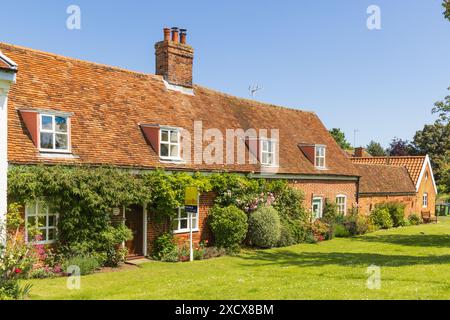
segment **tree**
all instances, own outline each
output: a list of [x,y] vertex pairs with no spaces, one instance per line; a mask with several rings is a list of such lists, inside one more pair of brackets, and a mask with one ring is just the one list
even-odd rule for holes
[[433,125],[425,125],[423,129],[416,132],[413,142],[413,145],[419,154],[427,154],[430,156],[436,180],[439,187],[442,192],[450,192],[449,170],[450,166],[450,94],[441,101],[435,103],[432,113],[438,115],[438,118]]
[[390,156],[407,156],[411,155],[415,153],[413,148],[408,140],[403,140],[399,138],[395,137],[390,144],[389,149],[388,147],[387,151]]
[[444,8],[445,9],[444,14],[445,18],[449,20],[450,22],[450,0],[444,0],[443,4],[442,5]]
[[342,130],[338,128],[334,128],[329,131],[330,133],[341,148],[345,150],[351,148],[351,145],[346,139],[344,132],[340,131]]
[[384,149],[381,145],[381,144],[372,140],[367,146],[366,149],[369,154],[373,156],[386,156],[386,153]]

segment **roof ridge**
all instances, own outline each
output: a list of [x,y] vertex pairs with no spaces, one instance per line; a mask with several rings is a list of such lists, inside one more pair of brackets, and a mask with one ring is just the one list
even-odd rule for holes
[[[0,42],[0,46],[2,45],[10,47],[17,49],[31,52],[55,58],[60,59],[64,61],[73,61],[79,63],[85,64],[107,69],[110,69],[135,75],[146,76],[153,78],[157,80],[162,80],[164,77],[150,73],[146,73],[138,71],[131,70],[119,67],[91,61],[83,60],[78,58],[70,57],[59,54],[49,52],[18,45]],[[193,86],[201,89],[211,91],[222,96],[237,99],[249,103],[261,106],[262,105],[268,107],[284,109],[303,113],[307,113],[315,115],[317,114],[314,111],[304,110],[292,107],[283,106],[265,102],[255,100],[237,96],[220,91],[202,85],[196,84]]]
[[294,111],[302,113],[306,113],[314,115],[316,115],[317,114],[313,111],[300,109],[292,107],[277,105],[272,103],[260,101],[243,97],[236,96],[225,92],[214,89],[201,85],[195,85],[195,87],[199,88],[204,90],[211,91],[222,96],[239,100],[248,102],[249,103],[257,105],[262,105],[268,107],[277,108],[281,109]]
[[148,76],[157,79],[162,79],[162,77],[154,74],[141,72],[128,69],[116,66],[109,65],[102,63],[84,60],[78,58],[70,57],[59,54],[49,52],[19,45],[11,44],[10,43],[0,42],[0,46],[5,46],[25,51],[33,52],[34,53],[55,58],[66,61],[72,61],[85,64],[91,65],[102,68],[109,69],[131,74],[143,76]]

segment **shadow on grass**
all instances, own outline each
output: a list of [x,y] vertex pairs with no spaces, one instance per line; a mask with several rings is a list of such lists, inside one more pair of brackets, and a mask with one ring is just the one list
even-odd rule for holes
[[429,235],[425,234],[409,235],[392,235],[371,235],[356,237],[352,239],[365,242],[373,242],[394,244],[401,245],[409,246],[428,247],[445,247],[450,248],[450,235]]
[[265,266],[277,265],[281,267],[290,266],[306,267],[315,266],[335,265],[346,266],[356,265],[367,266],[373,264],[380,266],[386,266],[397,267],[413,265],[444,264],[450,264],[450,255],[428,256],[387,255],[371,253],[346,253],[332,252],[328,253],[318,252],[302,252],[298,253],[284,250],[282,251],[258,251],[251,255],[240,257],[247,262],[243,264],[250,266],[252,265]]

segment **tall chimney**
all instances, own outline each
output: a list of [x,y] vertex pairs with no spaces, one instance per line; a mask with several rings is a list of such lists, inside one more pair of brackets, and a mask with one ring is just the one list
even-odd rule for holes
[[365,156],[365,148],[361,147],[356,147],[358,148],[355,148],[354,152],[354,156],[360,158]]
[[161,75],[170,84],[189,88],[193,88],[193,66],[194,52],[193,48],[186,43],[187,34],[186,33],[186,29],[179,29],[175,27],[171,29],[164,27],[164,40],[156,43],[155,45],[156,65],[156,75]]

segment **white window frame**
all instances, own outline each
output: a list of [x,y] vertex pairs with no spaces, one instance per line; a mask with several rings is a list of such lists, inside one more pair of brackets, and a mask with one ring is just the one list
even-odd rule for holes
[[[325,169],[326,167],[326,146],[322,145],[316,145],[314,149],[314,163],[315,167],[321,169]],[[323,155],[319,155],[318,157],[317,153],[319,149],[323,149]],[[318,165],[318,159],[323,159],[323,165]]]
[[313,220],[315,220],[323,218],[324,201],[323,197],[313,197],[312,202],[311,211],[313,215],[314,215],[314,202],[318,200],[320,200],[320,205],[319,216],[313,216]]
[[[336,196],[336,202],[338,210],[338,214],[343,214],[344,215],[346,214],[347,210],[347,196],[342,194],[340,194]],[[338,199],[342,199],[343,197],[344,201],[343,204],[340,204],[338,201]],[[343,205],[343,212],[341,213],[340,210],[340,206]]]
[[[45,113],[40,113],[39,116],[39,127],[38,140],[39,144],[38,147],[41,152],[56,153],[71,153],[71,133],[70,135],[71,130],[70,117],[66,115],[51,114]],[[53,135],[53,148],[41,148],[41,133],[49,133]],[[56,149],[56,134],[67,135],[67,149]],[[65,118],[67,125],[67,132],[56,132],[56,124],[55,119],[56,117]],[[42,122],[42,117],[48,117],[52,118],[52,130],[47,129],[43,129]]]
[[[57,241],[58,233],[58,225],[59,215],[57,212],[53,213],[50,212],[51,205],[46,204],[47,210],[44,214],[40,213],[38,209],[39,209],[39,204],[45,203],[41,201],[36,201],[36,202],[25,205],[25,236],[26,242],[30,242],[36,244],[52,244]],[[39,241],[29,241],[28,236],[28,223],[29,217],[35,217],[36,223],[35,227],[38,222],[38,216],[45,216],[46,224],[45,226],[37,226],[37,230],[46,230],[46,236],[45,240]],[[56,221],[55,222],[55,226],[49,226],[49,216],[53,216],[51,215],[55,216]],[[51,240],[48,240],[49,230],[55,230],[55,239]],[[34,206],[35,214],[30,214],[29,211],[30,206]]]
[[[260,161],[262,165],[266,166],[270,166],[272,167],[276,166],[276,141],[277,140],[264,138],[265,139],[260,139]],[[272,162],[263,162],[263,154],[272,155]],[[267,144],[267,148],[264,148],[265,143],[267,143],[271,145],[272,149],[272,151],[268,151],[269,147]]]
[[[184,208],[185,207],[180,207],[176,209],[178,212],[177,217],[173,220],[178,222],[178,226],[177,224],[177,229],[173,229],[173,233],[176,234],[189,233],[190,231],[190,224],[189,213],[186,218],[181,218],[181,213]],[[197,204],[197,212],[194,214],[193,219],[195,219],[195,225],[193,229],[192,228],[192,232],[198,232],[199,230],[199,207]],[[187,222],[187,228],[181,228],[181,221],[183,221],[184,220],[188,221]]]
[[422,207],[424,208],[428,208],[428,193],[424,193],[422,197]]
[[[180,129],[176,128],[162,127],[164,128],[160,128],[159,133],[159,155],[160,159],[167,160],[171,160],[180,161],[181,159],[181,144]],[[163,144],[168,146],[168,148],[169,156],[162,156],[161,153],[162,148],[161,147]],[[178,153],[175,157],[170,155],[171,146],[175,146],[174,145],[178,146]],[[176,133],[178,142],[175,143],[170,141],[171,139],[171,135],[172,133]],[[163,130],[168,132],[168,141],[162,141]]]

